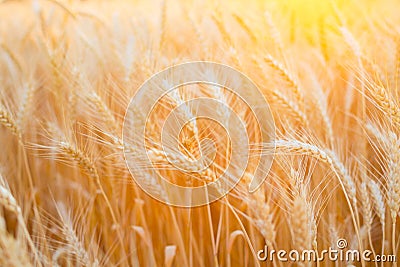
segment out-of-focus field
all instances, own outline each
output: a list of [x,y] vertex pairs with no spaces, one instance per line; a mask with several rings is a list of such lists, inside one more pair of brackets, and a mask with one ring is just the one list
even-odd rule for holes
[[[0,266],[191,266],[316,266],[314,262],[260,262],[256,253],[266,245],[270,249],[298,250],[311,249],[319,252],[330,247],[335,248],[340,238],[347,240],[347,249],[372,250],[371,258],[379,254],[400,256],[400,214],[400,3],[396,1],[328,1],[296,0],[288,1],[72,1],[41,0],[37,1],[0,1]],[[237,68],[256,83],[269,103],[276,123],[276,154],[271,171],[262,187],[251,195],[247,189],[253,170],[249,168],[239,184],[229,195],[207,206],[190,209],[171,207],[149,197],[133,180],[124,161],[122,134],[124,114],[131,98],[143,82],[155,73],[175,64],[201,60],[218,62]],[[176,174],[162,154],[152,159],[166,177],[178,184],[205,182],[208,177]],[[330,261],[326,259],[318,266],[380,266],[382,263]],[[149,123],[150,138],[158,139],[162,115],[155,113]],[[182,145],[189,155],[198,155],[191,131],[186,131]],[[224,133],[220,127],[199,122],[203,135]],[[169,99],[172,104],[190,98],[189,92],[182,90]],[[221,142],[217,156],[223,157],[228,150],[228,143]],[[234,105],[223,96],[213,96]],[[149,142],[148,146],[158,148],[157,142]],[[222,158],[218,165],[227,164]]]

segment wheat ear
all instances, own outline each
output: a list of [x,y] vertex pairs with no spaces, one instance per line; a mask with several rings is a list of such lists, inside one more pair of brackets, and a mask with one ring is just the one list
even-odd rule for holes
[[[382,131],[372,124],[368,123],[366,127],[367,132],[372,136],[377,139],[380,145],[383,149],[386,154],[387,167],[385,173],[387,184],[388,205],[392,221],[396,221],[397,214],[400,208],[400,140],[395,133],[389,130],[387,133],[383,133]],[[379,187],[375,188],[375,192],[380,192]]]
[[311,156],[328,164],[335,174],[343,191],[350,210],[351,216],[353,223],[358,239],[359,243],[359,247],[362,248],[361,238],[359,232],[359,220],[357,208],[356,188],[352,178],[348,171],[333,151],[327,150],[325,151],[314,145],[308,144],[300,141],[294,140],[286,141],[288,140],[277,140],[275,143],[276,150],[286,152],[307,155]]
[[393,100],[392,97],[386,90],[383,86],[375,85],[377,86],[370,86],[369,88],[372,94],[372,96],[378,106],[391,120],[396,126],[396,127],[400,127],[400,109]]
[[[276,235],[276,229],[274,220],[274,216],[270,204],[266,201],[263,190],[259,190],[250,195],[251,198],[249,202],[249,206],[253,212],[255,217],[255,224],[264,238],[265,241],[268,246],[272,247],[275,241]],[[246,173],[244,179],[248,178],[249,182],[250,180],[248,176],[248,173]]]
[[311,227],[312,214],[310,214],[311,207],[305,198],[298,193],[294,198],[293,202],[290,208],[290,218],[293,234],[293,240],[295,247],[300,250],[311,249],[311,244],[313,240],[312,235]]
[[385,208],[385,204],[383,195],[379,186],[375,181],[371,180],[370,180],[368,184],[369,191],[371,195],[373,201],[375,213],[376,213],[378,217],[382,227],[382,245],[381,254],[383,255],[385,251],[385,212],[386,214]]
[[222,16],[218,11],[214,11],[216,12],[212,15],[212,18],[216,25],[220,33],[225,44],[229,45],[229,53],[236,66],[239,67],[241,66],[241,62],[238,56],[236,49],[234,48],[234,44],[233,40],[227,30],[221,18]]
[[303,107],[304,101],[303,97],[298,84],[297,82],[283,65],[270,55],[268,55],[264,57],[264,62],[266,62],[270,67],[276,71],[279,75],[291,88],[294,94],[297,101],[301,107]]
[[368,194],[367,186],[366,182],[362,182],[360,186],[360,193],[362,208],[363,213],[364,223],[366,226],[368,231],[371,231],[372,221],[372,209],[371,200]]
[[388,199],[388,205],[391,212],[391,217],[393,222],[396,222],[397,214],[400,208],[400,149],[395,147],[392,148],[389,154],[387,174]]
[[289,112],[289,113],[295,120],[299,122],[306,127],[310,124],[309,123],[306,114],[303,113],[299,108],[296,103],[295,103],[289,99],[284,95],[277,91],[272,91],[272,95],[276,102],[278,103]]
[[253,32],[250,27],[244,20],[244,19],[237,14],[233,14],[233,16],[234,18],[247,34],[249,35],[253,42],[255,42],[257,41],[257,37],[256,36]]
[[344,191],[349,197],[355,206],[357,202],[355,185],[351,176],[346,168],[342,162],[338,159],[337,154],[330,150],[324,150],[314,145],[295,140],[277,140],[275,143],[276,147],[278,150],[290,152],[298,154],[308,155],[327,163],[336,174],[339,180],[342,185]]
[[[363,222],[367,230],[367,232],[369,244],[374,256],[376,255],[376,253],[373,244],[371,235],[373,219],[372,209],[372,205],[371,200],[369,196],[367,186],[367,182],[363,181],[360,186],[360,196],[362,208],[363,216]],[[377,266],[377,262],[375,265]]]
[[94,106],[95,108],[100,114],[107,126],[110,127],[113,132],[113,133],[117,133],[118,129],[118,125],[114,116],[112,112],[109,108],[104,102],[99,95],[95,92],[91,92],[88,96],[83,99],[90,105]]
[[7,231],[6,224],[4,217],[0,217],[0,266],[24,266],[28,267],[33,266],[28,252],[23,244],[21,244],[20,240],[15,237]]
[[270,35],[274,44],[274,45],[277,49],[280,55],[284,54],[283,53],[283,48],[282,41],[280,33],[273,20],[271,15],[267,10],[264,14],[264,18],[270,33]]
[[[62,223],[62,231],[65,237],[67,242],[73,253],[76,256],[79,263],[84,265],[85,266],[92,266],[94,265],[90,262],[90,258],[88,252],[85,250],[84,245],[80,240],[76,234],[71,219],[66,210],[64,205],[62,204],[58,204],[57,207],[58,212],[60,216]],[[53,260],[54,262],[54,257]]]
[[391,145],[388,150],[388,164],[386,173],[387,179],[387,185],[388,193],[387,191],[388,201],[387,203],[389,208],[392,221],[392,246],[393,254],[396,254],[396,223],[398,214],[400,207],[400,139],[398,139],[396,135],[390,135],[390,141]]
[[21,212],[21,210],[17,203],[17,202],[9,190],[4,187],[0,185],[0,202],[4,207],[10,211],[11,211],[16,214],[20,214]]
[[[396,250],[396,240],[395,235],[397,218],[400,207],[400,140],[395,133],[389,130],[387,134],[384,133],[372,124],[367,124],[366,130],[379,141],[380,145],[384,150],[386,154],[386,160],[387,164],[385,172],[385,176],[387,185],[387,205],[389,209],[392,222],[392,247],[394,254]],[[379,186],[375,184],[372,184],[371,192],[373,193],[377,208],[377,212],[383,228],[385,224],[385,215],[383,199],[381,196]],[[385,234],[384,227],[383,229],[383,235]]]
[[18,139],[21,139],[21,131],[17,123],[13,118],[8,112],[3,105],[0,104],[0,124],[1,124],[5,127],[10,130],[11,133],[18,137]]
[[[39,260],[39,256],[37,250],[37,249],[32,240],[26,225],[24,221],[22,212],[20,206],[18,205],[16,200],[12,194],[8,189],[3,186],[0,185],[0,202],[4,207],[12,212],[17,216],[19,225],[20,225],[24,232],[25,236],[34,256],[35,261],[39,266],[43,266],[42,265]],[[3,180],[4,179],[0,176],[1,180]]]
[[16,125],[17,123],[18,128],[23,130],[26,119],[31,107],[32,101],[34,97],[35,89],[33,86],[28,84],[25,89],[25,91],[23,94],[22,102],[19,108],[17,118]]
[[[59,141],[59,147],[62,152],[76,162],[81,169],[87,173],[90,177],[94,179],[95,183],[99,190],[104,200],[109,211],[114,225],[117,226],[119,225],[118,221],[110,202],[107,196],[100,180],[100,176],[99,175],[96,167],[94,163],[85,153],[78,148],[72,145],[66,141]],[[120,232],[120,228],[118,226],[118,235],[122,248],[124,244],[122,235]]]

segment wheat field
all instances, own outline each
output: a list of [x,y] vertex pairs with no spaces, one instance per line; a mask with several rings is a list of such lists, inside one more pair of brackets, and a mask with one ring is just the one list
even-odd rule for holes
[[[0,6],[0,266],[398,266],[392,262],[370,262],[363,260],[280,261],[275,253],[273,261],[257,259],[258,251],[266,247],[277,250],[321,251],[330,247],[338,249],[338,240],[346,241],[345,250],[371,251],[371,258],[380,255],[400,255],[400,5],[397,0],[356,0],[186,1],[182,0],[86,1],[38,0],[32,1],[2,0]],[[252,194],[248,188],[256,163],[251,161],[239,183],[229,194],[210,204],[194,208],[172,207],[151,197],[138,186],[128,169],[124,154],[129,149],[123,139],[124,117],[131,98],[148,78],[167,67],[191,61],[210,61],[228,65],[248,76],[258,87],[269,104],[275,123],[274,157],[271,169],[261,187]],[[216,161],[205,171],[189,174],[176,171],[160,147],[160,132],[169,110],[200,93],[220,100],[241,116],[253,141],[259,136],[255,122],[228,91],[204,86],[193,86],[188,90],[180,89],[166,96],[148,119],[146,126],[146,146],[155,170],[177,185],[205,185],[214,179],[229,165],[231,143],[242,142],[243,135],[231,133],[230,139],[218,124],[199,119],[187,125],[177,139],[186,153],[173,157],[179,163],[199,156],[199,137],[208,137],[217,141]],[[269,152],[252,149],[249,156],[258,155]],[[155,182],[152,189],[162,194],[164,189]],[[141,110],[138,106],[133,115],[141,117]]]

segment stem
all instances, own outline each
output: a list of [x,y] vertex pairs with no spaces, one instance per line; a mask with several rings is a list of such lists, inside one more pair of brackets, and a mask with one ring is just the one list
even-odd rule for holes
[[127,258],[126,252],[124,248],[124,243],[120,225],[119,225],[116,217],[110,202],[106,194],[100,181],[98,177],[96,179],[96,183],[100,191],[100,192],[104,199],[106,203],[107,208],[108,208],[111,215],[114,226],[117,228],[117,232],[118,238],[120,242],[121,248],[123,252],[125,257]]
[[[371,229],[368,229],[368,234],[369,244],[371,248],[372,252],[374,256],[374,258],[376,258],[376,254],[373,244],[371,236]],[[376,262],[375,261],[375,266],[378,267],[378,263]]]
[[184,242],[180,229],[180,228],[176,219],[175,212],[174,214],[173,207],[169,205],[168,205],[171,215],[172,221],[173,219],[173,224],[177,233],[181,233],[177,236],[179,236],[178,241],[179,246],[182,248],[182,253],[184,262],[184,266],[189,266],[189,264],[187,260],[187,253],[185,249]]
[[[362,244],[359,231],[359,227],[357,222],[358,220],[358,215],[357,217],[357,221],[356,218],[355,213],[352,206],[351,202],[347,194],[346,195],[346,190],[344,185],[339,175],[336,170],[333,170],[337,177],[342,188],[347,202],[349,207],[352,219],[357,238],[358,239],[359,249],[362,250]],[[365,266],[365,263],[363,259],[361,262],[361,263],[363,267]],[[357,209],[356,206],[355,209]]]
[[[395,234],[396,230],[396,217],[393,221],[392,226],[392,254],[395,255],[396,255],[396,238]],[[393,266],[397,267],[397,262],[393,262]]]
[[252,253],[256,262],[257,262],[257,266],[260,266],[260,264],[258,261],[257,255],[255,251],[253,245],[252,247],[251,241],[241,220],[234,209],[229,202],[226,196],[225,195],[225,200],[227,205],[232,212],[235,217],[237,220],[243,232],[246,242],[247,242]]
[[[382,224],[382,248],[381,255],[384,255],[385,251],[385,226],[386,225]],[[383,262],[381,262],[381,267],[383,267]]]
[[35,262],[36,263],[40,266],[42,266],[39,255],[38,254],[36,246],[35,246],[33,241],[27,228],[25,223],[21,212],[18,212],[18,221],[22,228],[28,242],[28,244],[30,248],[34,254],[34,258]]

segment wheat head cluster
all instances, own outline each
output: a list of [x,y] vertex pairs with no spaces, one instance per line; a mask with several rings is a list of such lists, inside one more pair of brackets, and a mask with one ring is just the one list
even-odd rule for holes
[[[299,262],[259,261],[257,251],[266,247],[278,250],[320,250],[337,247],[337,240],[346,239],[348,249],[371,250],[373,255],[400,255],[400,2],[393,0],[376,0],[196,1],[171,0],[131,1],[67,1],[57,0],[3,1],[0,7],[0,266],[368,266],[396,266],[392,263],[344,261]],[[251,147],[249,164],[239,184],[226,196],[208,205],[194,208],[171,207],[150,197],[132,180],[123,152],[135,153],[134,148],[123,142],[124,115],[130,100],[141,85],[153,74],[173,65],[190,61],[211,61],[228,65],[248,76],[259,88],[268,102],[275,121],[274,160],[265,182],[254,194],[247,191],[259,154],[270,152]],[[214,181],[229,163],[231,142],[241,142],[245,137],[233,132],[228,134],[216,123],[201,119],[189,121],[178,137],[183,154],[166,156],[160,144],[160,130],[169,111],[195,96],[203,95],[220,100],[241,116],[253,141],[259,137],[254,120],[233,95],[223,89],[198,85],[176,90],[163,98],[148,119],[146,126],[146,148],[157,172],[176,184],[194,186]],[[198,169],[187,160],[199,157],[199,139],[206,137],[217,140],[217,156],[208,169],[188,174],[175,169],[171,160]],[[149,171],[149,183],[159,195],[166,193]],[[138,106],[133,112],[141,119],[141,110]],[[188,109],[185,114],[190,118],[196,111]]]

